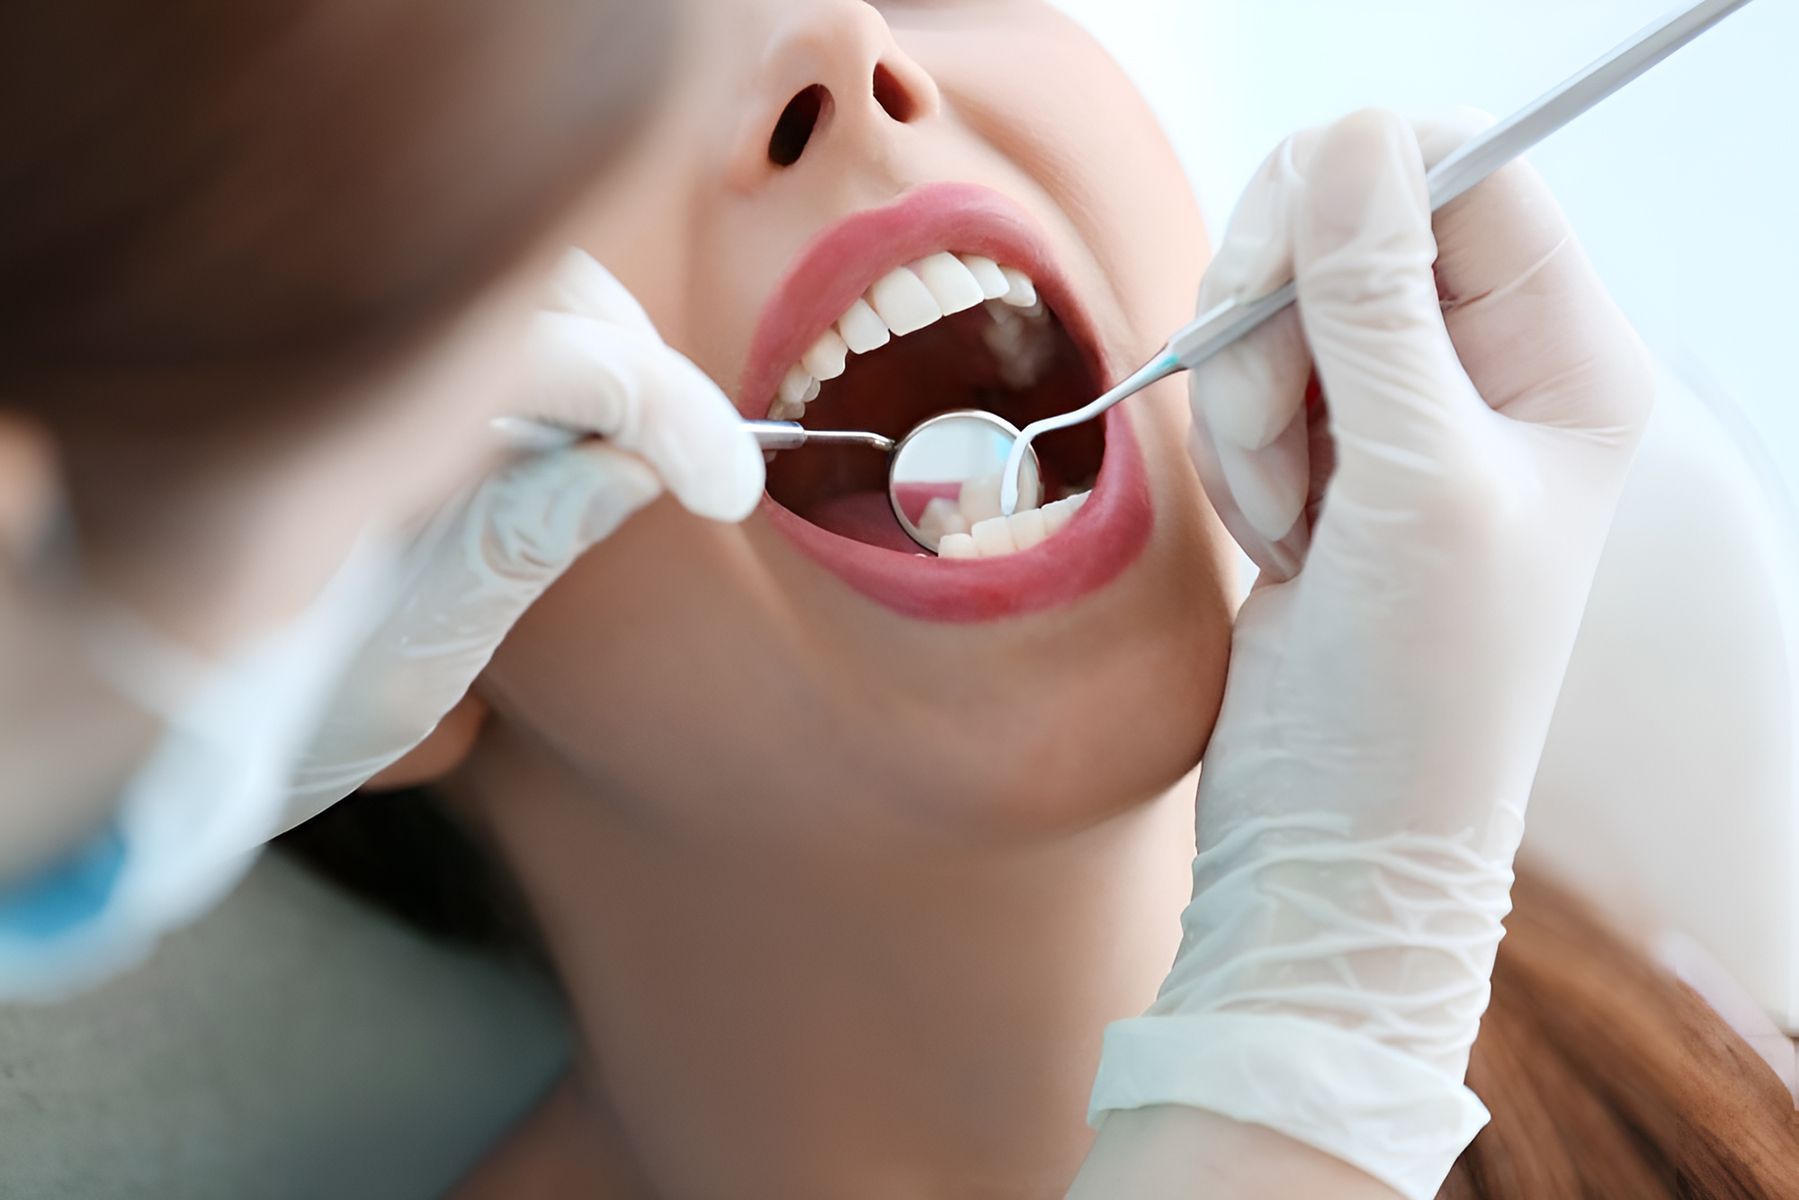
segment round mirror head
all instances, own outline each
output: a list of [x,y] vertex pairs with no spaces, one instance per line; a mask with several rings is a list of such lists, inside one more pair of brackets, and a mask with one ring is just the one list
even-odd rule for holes
[[[981,521],[1001,515],[999,496],[1003,469],[1020,431],[1002,418],[977,409],[948,412],[923,422],[895,447],[891,463],[889,486],[891,506],[903,529],[917,543],[935,554],[945,535],[968,532]],[[1033,448],[1024,458],[1019,477],[1019,511],[1040,507],[1042,496],[1040,465]]]

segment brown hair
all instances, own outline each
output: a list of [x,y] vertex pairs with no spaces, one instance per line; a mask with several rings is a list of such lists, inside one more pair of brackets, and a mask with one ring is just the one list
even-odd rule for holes
[[1491,1110],[1493,1120],[1465,1153],[1440,1195],[1445,1200],[1501,1200],[1735,1198],[1754,1200],[1799,1197],[1799,1121],[1792,1098],[1774,1074],[1701,998],[1656,967],[1566,892],[1539,878],[1522,875],[1496,968],[1492,1001],[1474,1052],[1468,1081]]
[[[1761,1060],[1698,996],[1656,967],[1564,890],[1528,873],[1521,875],[1495,973],[1492,1002],[1474,1052],[1468,1080],[1492,1112],[1492,1121],[1460,1159],[1440,1194],[1441,1200],[1782,1200],[1799,1196],[1799,1120],[1790,1094]],[[286,837],[286,847],[338,882],[434,933],[527,957],[541,967],[498,862],[426,796],[413,793],[340,806]]]
[[402,361],[533,251],[594,180],[627,133],[661,62],[670,5],[658,0],[17,0],[0,19],[0,400],[41,420],[60,440],[99,439],[137,457],[190,452],[250,434],[275,438],[298,422],[320,419],[347,384]]

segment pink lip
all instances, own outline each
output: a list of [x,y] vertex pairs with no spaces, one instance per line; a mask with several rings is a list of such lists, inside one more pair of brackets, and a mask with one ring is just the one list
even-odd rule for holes
[[[818,235],[800,255],[764,308],[739,390],[738,406],[747,415],[765,417],[783,374],[870,285],[889,271],[942,250],[982,255],[1028,273],[1082,351],[1106,376],[1115,373],[1088,314],[1073,293],[1034,221],[1008,198],[984,188],[963,184],[935,184],[912,190],[891,205],[855,215]],[[761,511],[798,549],[863,595],[907,617],[957,623],[988,621],[1056,607],[1100,589],[1121,574],[1145,548],[1154,519],[1147,470],[1124,405],[1106,416],[1106,456],[1092,497],[1061,534],[1031,551],[996,559],[948,561],[873,547],[827,532],[765,497]]]

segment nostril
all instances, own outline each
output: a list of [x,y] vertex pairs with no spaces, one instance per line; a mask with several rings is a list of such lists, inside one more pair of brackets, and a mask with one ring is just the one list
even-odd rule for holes
[[790,167],[799,162],[817,129],[825,117],[832,98],[829,92],[823,85],[813,85],[798,93],[790,102],[779,119],[770,140],[768,154],[771,161],[779,167]]
[[892,120],[902,124],[910,123],[918,114],[919,104],[911,91],[887,65],[883,63],[876,66],[873,79],[873,88],[875,99]]

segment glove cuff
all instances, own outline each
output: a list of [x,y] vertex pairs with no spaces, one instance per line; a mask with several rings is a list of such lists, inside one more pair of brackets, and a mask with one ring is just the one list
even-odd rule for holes
[[1096,1125],[1107,1112],[1173,1104],[1200,1109],[1276,1131],[1358,1167],[1412,1200],[1433,1200],[1457,1158],[1489,1120],[1488,1111],[1463,1082],[1380,1043],[1311,1020],[1275,1014],[1211,1013],[1194,1015],[1145,1017],[1115,1023],[1107,1030],[1103,1057],[1090,1102],[1089,1122]]

